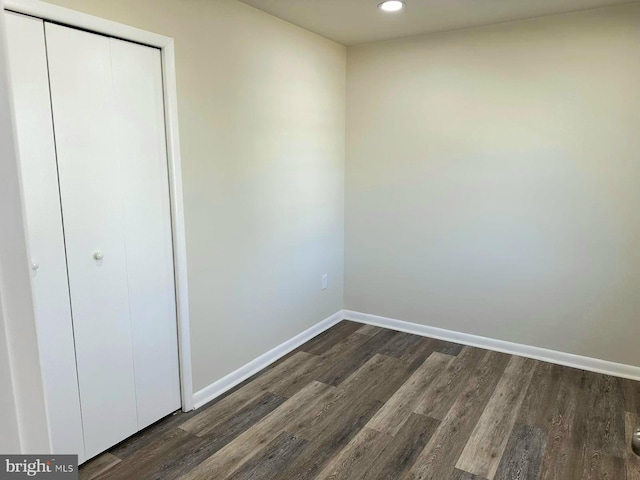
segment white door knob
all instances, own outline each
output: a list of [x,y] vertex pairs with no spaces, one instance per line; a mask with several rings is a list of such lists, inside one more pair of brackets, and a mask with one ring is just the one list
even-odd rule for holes
[[39,263],[35,262],[33,262],[31,266],[32,270],[35,271],[39,268]]
[[93,255],[93,258],[98,261],[103,259],[103,255],[100,251],[96,251]]

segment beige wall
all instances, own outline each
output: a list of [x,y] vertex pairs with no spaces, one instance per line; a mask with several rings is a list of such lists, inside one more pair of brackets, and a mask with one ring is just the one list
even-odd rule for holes
[[[454,32],[416,37],[349,48],[347,102],[346,308],[502,339],[638,365],[633,343],[640,333],[640,256],[636,251],[640,234],[640,219],[634,210],[640,199],[640,141],[640,62],[636,61],[640,45],[639,4]],[[232,0],[52,0],[60,5],[175,37],[189,271],[194,387],[197,391],[343,307],[345,48]],[[320,291],[320,275],[329,273],[329,290]]]
[[640,214],[640,4],[352,47],[348,49],[345,308],[475,334],[636,365],[640,365],[637,342],[640,337]]
[[[342,308],[343,298],[343,252],[345,48],[233,0],[53,0],[58,4],[175,38],[180,129],[182,153],[190,302],[194,390],[199,390]],[[329,274],[329,289],[321,291],[321,274]]]

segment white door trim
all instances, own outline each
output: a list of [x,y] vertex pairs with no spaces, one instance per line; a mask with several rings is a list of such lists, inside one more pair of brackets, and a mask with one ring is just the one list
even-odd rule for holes
[[158,48],[161,50],[163,73],[165,112],[171,205],[176,300],[182,409],[188,411],[193,409],[192,369],[191,363],[189,316],[186,248],[179,136],[174,44],[173,38],[149,32],[133,27],[36,0],[5,0],[5,9],[66,25]]

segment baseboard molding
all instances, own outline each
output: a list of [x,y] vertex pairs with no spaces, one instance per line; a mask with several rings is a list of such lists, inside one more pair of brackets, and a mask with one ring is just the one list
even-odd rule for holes
[[476,347],[535,359],[561,365],[634,380],[640,381],[640,367],[612,362],[604,360],[496,339],[459,332],[350,310],[341,310],[255,359],[247,364],[201,390],[193,395],[194,408],[198,408],[219,396],[306,342],[333,326],[344,319],[362,323]]
[[301,345],[343,320],[343,311],[339,311],[306,330],[269,351],[236,370],[199,391],[194,393],[193,398],[194,408],[198,408],[219,396],[269,365]]
[[405,332],[481,348],[535,359],[566,366],[634,380],[640,380],[640,367],[617,363],[599,359],[516,343],[458,332],[440,328],[427,326],[400,320],[348,310],[344,310],[343,314],[345,319],[357,322]]

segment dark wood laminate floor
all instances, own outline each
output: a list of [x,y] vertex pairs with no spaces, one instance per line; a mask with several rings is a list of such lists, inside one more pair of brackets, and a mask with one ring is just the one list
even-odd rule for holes
[[594,479],[640,479],[640,460],[629,451],[631,429],[640,423],[640,383],[627,380],[384,329],[343,321],[213,402],[197,411],[172,415],[82,466],[80,478],[119,479],[378,479],[490,480],[541,479],[581,480]]

